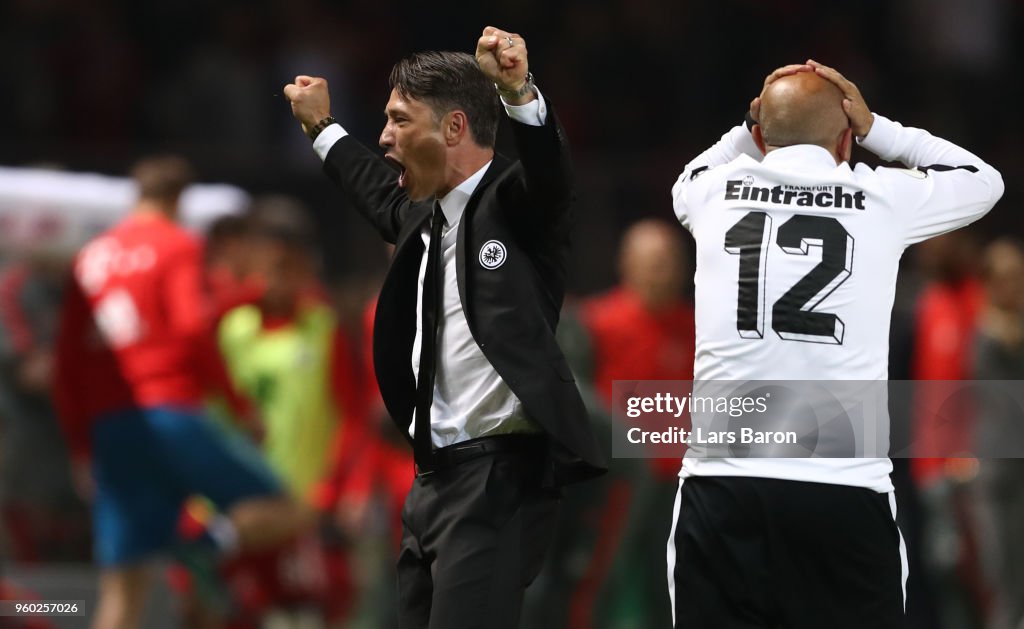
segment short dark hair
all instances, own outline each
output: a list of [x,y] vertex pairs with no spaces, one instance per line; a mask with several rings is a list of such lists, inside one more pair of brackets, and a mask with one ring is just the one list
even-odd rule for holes
[[176,203],[182,192],[194,179],[194,172],[190,164],[184,158],[173,155],[146,157],[138,161],[131,170],[131,177],[138,186],[140,198],[172,203]]
[[411,98],[428,103],[438,118],[452,110],[459,109],[465,112],[474,141],[480,146],[489,148],[494,146],[497,131],[500,104],[493,84],[480,69],[475,58],[467,53],[430,51],[416,53],[399,61],[393,68],[389,79],[390,87],[406,98]]

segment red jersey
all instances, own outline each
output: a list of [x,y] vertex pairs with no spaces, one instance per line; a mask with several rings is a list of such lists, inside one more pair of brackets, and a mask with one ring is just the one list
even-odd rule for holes
[[[634,292],[623,286],[584,302],[581,308],[581,319],[591,336],[594,348],[594,384],[596,390],[610,406],[613,380],[692,380],[694,371],[695,323],[693,306],[681,300],[658,312],[649,311]],[[650,459],[655,474],[661,478],[673,478],[679,473],[679,458]]]
[[218,353],[212,327],[211,308],[203,287],[202,242],[167,218],[157,215],[132,215],[86,245],[74,260],[74,285],[65,302],[58,342],[58,373],[55,396],[74,448],[87,432],[81,427],[99,413],[140,405],[145,406],[169,404],[200,405],[208,392],[223,392],[236,413],[247,414],[249,406],[234,392]]
[[594,345],[595,367],[594,382],[597,390],[607,402],[611,402],[613,380],[693,380],[695,334],[693,305],[680,301],[659,312],[650,312],[631,290],[621,287],[584,302],[581,308],[581,318],[590,333]]
[[913,358],[913,378],[920,380],[965,380],[971,378],[971,355],[976,324],[984,302],[984,289],[979,279],[968,277],[956,283],[934,283],[925,288],[919,296],[916,315],[915,354]]

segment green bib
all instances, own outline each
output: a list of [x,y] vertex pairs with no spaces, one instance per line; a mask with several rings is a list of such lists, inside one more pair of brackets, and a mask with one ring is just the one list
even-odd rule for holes
[[271,466],[284,480],[294,494],[306,498],[311,486],[326,474],[340,417],[332,394],[330,378],[333,337],[338,323],[328,307],[318,304],[303,308],[291,324],[271,330],[263,330],[262,314],[257,306],[247,305],[233,309],[223,318],[218,329],[219,343],[232,378],[238,389],[255,403],[261,414],[265,429],[263,448]]

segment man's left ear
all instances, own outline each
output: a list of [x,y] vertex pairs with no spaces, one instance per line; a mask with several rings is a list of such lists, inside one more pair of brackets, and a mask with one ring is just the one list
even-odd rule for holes
[[751,129],[752,138],[762,155],[766,155],[767,151],[767,145],[763,137],[763,133],[759,124],[755,123]]
[[839,139],[839,143],[837,153],[843,162],[849,162],[852,156],[853,136],[853,132],[851,127],[847,127],[842,133]]
[[449,146],[453,146],[459,143],[468,130],[468,120],[466,115],[463,111],[456,110],[448,114],[444,129],[446,141]]

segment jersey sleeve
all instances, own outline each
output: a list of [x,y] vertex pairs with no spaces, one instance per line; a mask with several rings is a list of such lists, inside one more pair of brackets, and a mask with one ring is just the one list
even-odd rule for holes
[[750,131],[741,123],[722,136],[720,140],[688,163],[677,179],[672,189],[673,205],[676,216],[683,226],[690,230],[690,213],[697,204],[691,204],[690,193],[691,184],[708,169],[729,163],[741,155],[748,155],[759,162],[763,157],[753,140]]
[[197,241],[187,241],[170,256],[168,267],[164,277],[164,302],[172,335],[189,345],[194,359],[198,378],[207,392],[222,395],[236,417],[244,423],[255,413],[252,404],[235,387],[231,379],[218,346],[212,303],[203,280],[201,243]]
[[910,245],[970,224],[988,212],[1003,194],[1004,184],[998,171],[971,152],[921,129],[906,127],[875,113],[875,120],[867,137],[860,141],[860,145],[887,161],[899,161],[913,170],[879,169],[881,177],[888,182],[897,214],[905,218],[906,244]]

